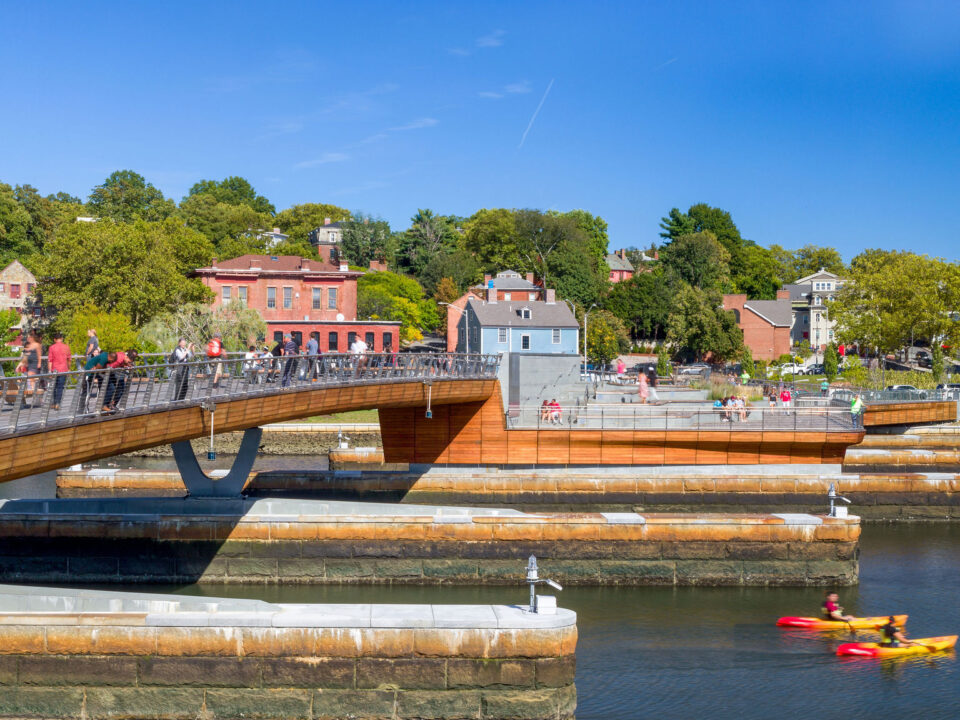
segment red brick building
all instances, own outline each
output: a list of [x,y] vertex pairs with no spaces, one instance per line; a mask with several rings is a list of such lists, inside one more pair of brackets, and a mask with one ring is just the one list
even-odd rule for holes
[[754,359],[772,361],[791,351],[790,335],[792,323],[792,308],[789,291],[782,290],[777,293],[777,300],[748,300],[745,294],[732,294],[723,296],[723,308],[734,312],[738,325],[744,333],[744,344],[750,348]]
[[268,325],[268,339],[280,339],[288,331],[298,343],[305,344],[310,336],[317,337],[321,352],[347,352],[355,337],[364,338],[371,352],[380,352],[387,347],[399,349],[399,321],[357,321],[357,279],[364,274],[327,260],[321,261],[292,256],[244,255],[236,258],[218,263],[215,258],[211,266],[197,269],[194,273],[215,293],[214,308],[237,300],[259,311]]

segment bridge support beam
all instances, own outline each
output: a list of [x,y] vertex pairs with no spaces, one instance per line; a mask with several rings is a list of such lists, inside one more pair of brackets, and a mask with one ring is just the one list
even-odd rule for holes
[[262,427],[245,429],[238,453],[231,468],[225,476],[212,478],[205,474],[199,464],[190,441],[174,442],[172,446],[177,467],[189,495],[203,497],[236,497],[240,495],[255,461],[262,436]]

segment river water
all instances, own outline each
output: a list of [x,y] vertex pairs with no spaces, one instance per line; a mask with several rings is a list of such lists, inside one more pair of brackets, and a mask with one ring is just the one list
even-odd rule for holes
[[[884,716],[952,720],[960,717],[960,673],[955,653],[884,660],[835,657],[836,644],[850,640],[848,633],[814,633],[776,628],[773,621],[781,615],[817,614],[823,591],[797,588],[568,588],[559,594],[559,603],[578,612],[577,680],[579,720],[631,718],[732,718],[746,720],[787,717],[826,720]],[[858,587],[842,589],[841,602],[848,612],[859,615],[909,613],[909,636],[924,637],[960,633],[960,526],[946,524],[864,525],[861,541],[861,580]],[[121,589],[257,598],[279,602],[525,603],[526,591],[523,587],[281,586],[192,585],[183,587],[125,586]],[[45,494],[51,480],[39,477],[5,485],[6,497]]]

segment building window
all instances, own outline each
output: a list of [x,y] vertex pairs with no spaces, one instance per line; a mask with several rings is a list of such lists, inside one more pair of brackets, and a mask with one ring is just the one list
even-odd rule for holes
[[535,301],[537,298],[537,293],[531,291],[528,295],[528,299],[531,301]]
[[276,287],[267,287],[267,308],[272,309],[276,308]]
[[330,242],[337,242],[339,241],[339,237],[337,233],[333,232],[331,232],[328,237]]
[[828,338],[831,342],[832,341],[834,336],[834,332],[833,330],[829,330],[828,333]]
[[338,252],[337,248],[330,248],[329,253],[329,259],[331,264],[338,264],[339,260]]
[[291,337],[294,342],[297,346],[298,350],[302,345],[302,331],[291,331]]
[[323,292],[322,288],[312,288],[312,309],[317,310],[322,310],[322,296]]
[[328,309],[337,309],[337,288],[328,288]]
[[28,294],[32,293],[35,287],[35,283],[28,283],[27,286],[27,292]]
[[338,352],[338,333],[334,332],[330,332],[328,335],[328,352]]
[[222,289],[222,302],[224,305],[228,304],[231,300],[232,288],[229,286],[224,286]]
[[522,319],[530,319],[531,317],[531,312],[529,308],[522,308],[520,314]]
[[5,283],[0,283],[0,292],[5,292]]
[[365,335],[365,341],[367,345],[370,352],[375,352],[375,336],[373,332],[366,332]]
[[283,287],[283,309],[292,309],[292,297],[293,291],[292,287]]
[[349,352],[352,348],[357,338],[357,332],[349,332],[347,340],[347,349]]
[[498,329],[498,343],[503,344],[507,343],[507,328],[502,327]]
[[15,299],[20,298],[20,294],[21,284],[10,284],[10,297]]
[[503,292],[503,300],[505,301],[509,301],[513,298],[512,297],[511,293],[507,292]]
[[238,293],[238,300],[241,304],[246,305],[247,301],[247,288],[243,286],[237,287]]
[[384,351],[392,351],[392,332],[385,332],[383,335],[383,347]]
[[283,339],[283,331],[279,330],[273,332],[273,337],[274,343],[280,343],[282,347]]
[[521,335],[521,350],[530,350],[530,336],[525,334],[526,335]]
[[561,340],[561,330],[558,328],[554,328],[552,331],[552,344],[560,344]]
[[814,304],[818,306],[821,305],[821,297],[819,296],[815,296],[814,300]]

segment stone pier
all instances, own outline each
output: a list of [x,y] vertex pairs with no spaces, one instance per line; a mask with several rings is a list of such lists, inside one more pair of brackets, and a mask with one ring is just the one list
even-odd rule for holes
[[668,514],[625,512],[581,513],[525,513],[516,510],[283,499],[126,499],[22,500],[0,503],[0,580],[38,583],[193,582],[343,584],[517,584],[523,581],[525,558],[536,554],[544,573],[563,583],[589,585],[843,585],[857,582],[859,517],[835,518],[806,514]]
[[529,720],[573,718],[576,704],[575,675],[576,617],[572,611],[558,608],[553,615],[531,614],[516,606],[400,605],[282,605],[258,601],[6,586],[0,586],[0,717],[205,719],[230,718],[312,719],[359,718],[407,719],[502,718]]

